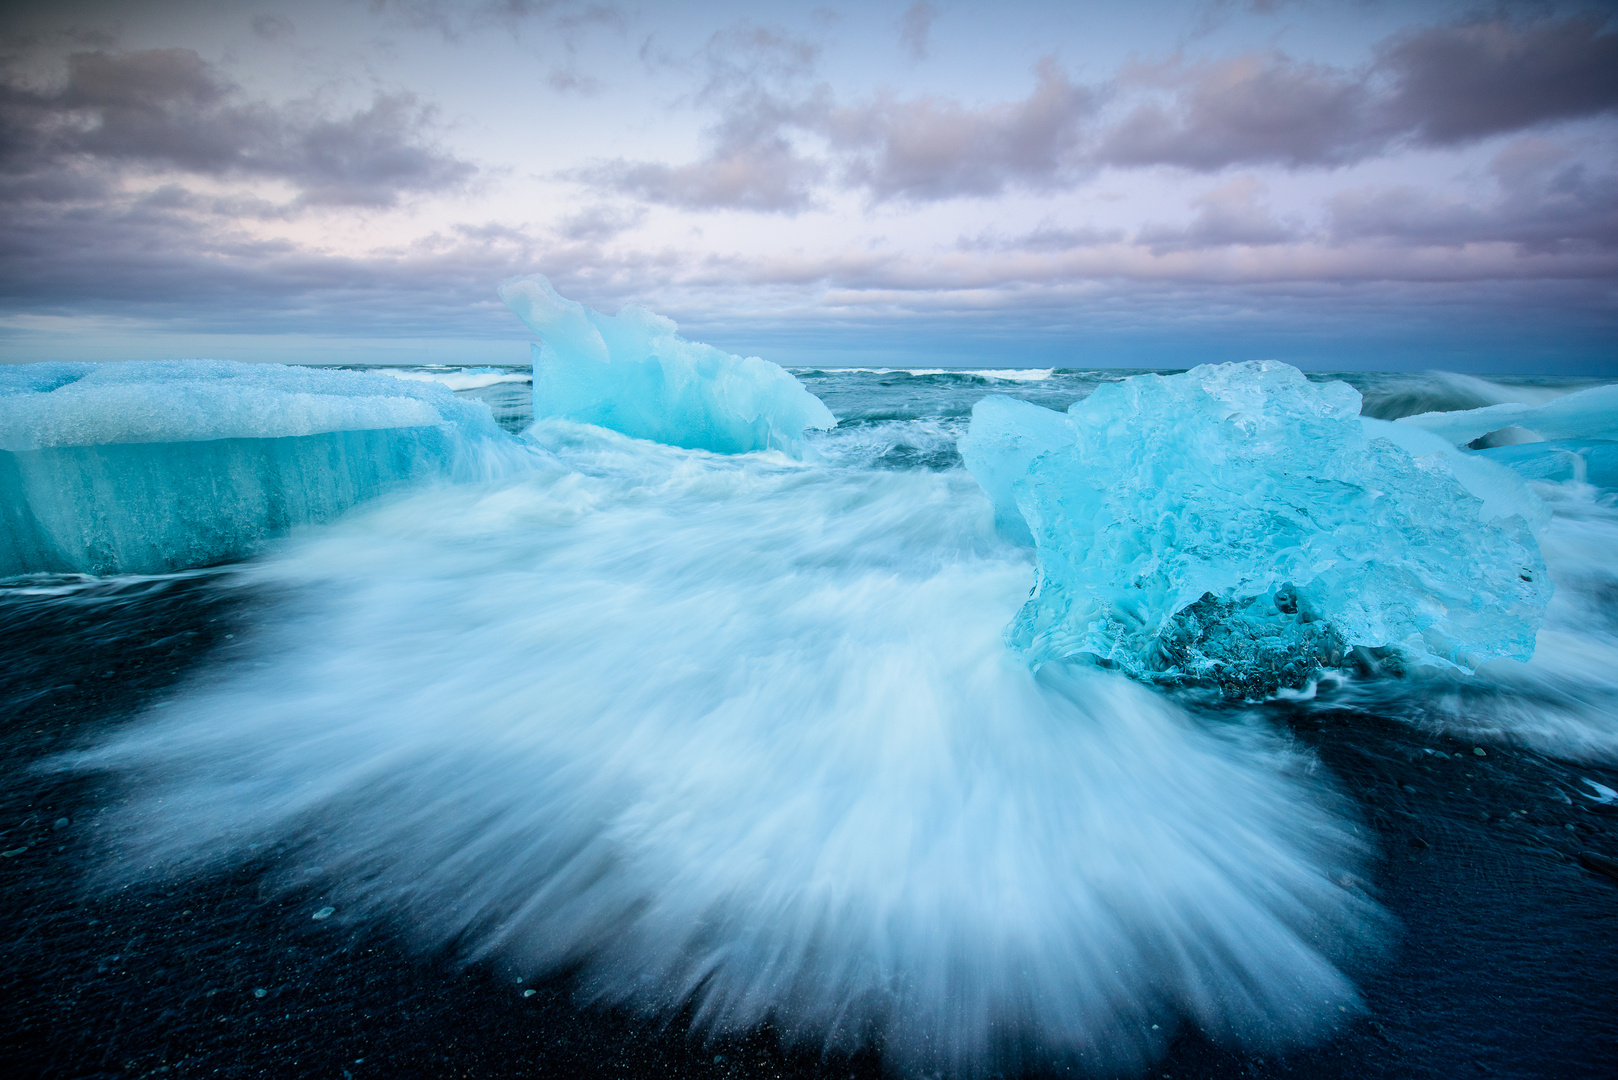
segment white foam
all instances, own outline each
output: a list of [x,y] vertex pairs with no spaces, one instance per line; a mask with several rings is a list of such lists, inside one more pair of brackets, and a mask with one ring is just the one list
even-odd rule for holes
[[504,371],[486,368],[386,368],[374,369],[379,373],[407,381],[432,382],[443,385],[454,391],[462,391],[509,383],[532,383],[532,373]]
[[880,1037],[895,1069],[982,1072],[1032,1052],[1096,1067],[1137,1065],[1160,1053],[1182,1019],[1214,1038],[1268,1046],[1314,1035],[1355,1009],[1355,991],[1334,962],[1375,924],[1374,910],[1347,877],[1361,849],[1309,764],[1253,729],[1206,730],[1169,702],[1116,676],[1049,666],[1039,677],[1009,658],[1000,634],[1033,580],[1025,555],[993,538],[989,507],[965,473],[873,472],[680,451],[558,421],[540,421],[531,434],[575,470],[429,492],[348,520],[254,571],[289,601],[223,677],[192,688],[79,763],[118,771],[133,789],[126,829],[130,873],[243,856],[249,844],[286,841],[331,876],[331,901],[348,919],[386,913],[427,942],[501,957],[520,973],[575,968],[587,995],[669,1016],[691,1001],[699,1028],[744,1031],[770,1017],[784,1038],[837,1048]]
[[1051,377],[1055,372],[1056,368],[1028,369],[999,368],[977,369],[936,368],[931,369],[909,368],[878,368],[856,367],[846,368],[820,367],[790,369],[797,371],[817,371],[832,373],[902,374],[914,376],[960,375],[1019,382],[1030,381],[1042,381]]

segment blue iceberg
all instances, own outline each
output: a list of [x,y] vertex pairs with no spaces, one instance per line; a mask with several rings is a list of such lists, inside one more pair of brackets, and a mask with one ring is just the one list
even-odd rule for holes
[[1037,587],[1006,633],[1031,664],[1084,657],[1146,681],[1210,683],[1244,697],[1302,685],[1324,666],[1339,666],[1351,653],[1389,665],[1424,663],[1470,670],[1492,658],[1529,658],[1551,587],[1529,522],[1544,513],[1517,477],[1485,460],[1456,466],[1460,453],[1416,429],[1388,434],[1384,423],[1359,418],[1360,395],[1344,383],[1311,384],[1295,369],[1277,362],[1202,366],[1179,376],[1142,376],[1103,386],[1063,414],[993,397],[978,403],[959,451],[996,506],[997,521],[1019,516],[1038,553]]
[[1476,454],[1512,469],[1525,478],[1538,481],[1590,483],[1602,487],[1618,487],[1618,385],[1608,385],[1577,392],[1541,405],[1507,404],[1454,412],[1431,412],[1403,418],[1397,424],[1428,432],[1458,446],[1485,443]]
[[627,306],[616,316],[604,315],[560,296],[545,277],[536,275],[502,285],[499,296],[541,340],[532,348],[534,417],[559,417],[674,446],[733,454],[765,449],[798,452],[805,430],[830,428],[837,422],[825,405],[783,368],[758,358],[743,358],[678,336],[675,322],[639,306]]
[[115,363],[45,363],[0,368],[0,576],[35,572],[158,573],[240,559],[294,526],[331,519],[363,500],[429,477],[476,477],[491,468],[500,451],[517,452],[482,404],[460,400],[442,386],[366,373],[201,360]]

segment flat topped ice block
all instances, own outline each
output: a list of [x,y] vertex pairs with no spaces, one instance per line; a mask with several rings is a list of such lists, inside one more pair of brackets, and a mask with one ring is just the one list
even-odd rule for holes
[[45,571],[105,574],[166,572],[241,558],[292,526],[331,519],[357,503],[404,484],[435,476],[473,475],[490,464],[488,452],[506,438],[480,403],[462,401],[436,383],[410,383],[374,374],[214,361],[166,361],[95,364],[46,363],[0,368],[0,575]]
[[1359,418],[1360,395],[1343,383],[1314,385],[1286,364],[1202,366],[1176,377],[1142,376],[1101,387],[1063,415],[1021,403],[987,400],[976,408],[961,454],[1003,515],[1016,509],[1038,549],[1037,589],[1008,629],[1008,641],[1033,663],[1084,656],[1151,681],[1207,680],[1241,696],[1297,685],[1356,646],[1388,649],[1405,660],[1468,668],[1498,656],[1529,657],[1551,588],[1526,515],[1535,502],[1513,474],[1482,461],[1459,477],[1442,442],[1416,455]]
[[828,429],[837,422],[825,405],[783,368],[755,357],[740,357],[678,336],[675,322],[639,306],[626,307],[616,316],[607,316],[560,296],[545,277],[533,276],[502,285],[499,295],[541,340],[533,349],[534,417],[558,417],[604,427],[635,437],[681,447],[733,454],[771,448],[796,453],[806,429]]

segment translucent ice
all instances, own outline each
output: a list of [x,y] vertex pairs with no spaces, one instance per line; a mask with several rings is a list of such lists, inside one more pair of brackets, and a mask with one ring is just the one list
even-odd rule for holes
[[293,525],[330,519],[360,501],[427,476],[476,474],[491,462],[487,452],[505,440],[483,405],[458,399],[444,387],[363,373],[211,361],[169,361],[104,364],[47,363],[0,368],[0,575],[39,571],[104,573],[169,571],[239,558]]
[[678,336],[675,322],[639,306],[626,307],[616,316],[604,315],[560,296],[545,277],[536,275],[502,285],[499,295],[542,341],[533,347],[534,417],[560,417],[679,447],[734,453],[764,449],[796,450],[806,429],[832,427],[836,421],[824,404],[781,367],[755,357],[743,358]]
[[1503,404],[1456,412],[1431,412],[1403,418],[1397,422],[1430,431],[1458,445],[1464,445],[1494,432],[1509,428],[1523,429],[1545,440],[1585,439],[1618,440],[1618,385],[1608,385],[1577,392],[1541,405]]
[[1338,664],[1350,648],[1387,649],[1387,657],[1472,669],[1491,658],[1530,656],[1550,587],[1527,518],[1544,513],[1516,478],[1484,461],[1455,468],[1449,447],[1386,437],[1381,421],[1360,421],[1358,393],[1343,383],[1314,385],[1286,364],[1206,365],[1177,377],[1143,376],[1101,387],[1062,416],[1035,407],[988,399],[978,405],[960,453],[1005,518],[1008,494],[1039,550],[1037,587],[1008,630],[1008,639],[1033,662],[1084,656],[1152,681],[1206,680],[1243,695],[1301,683],[1323,664]]

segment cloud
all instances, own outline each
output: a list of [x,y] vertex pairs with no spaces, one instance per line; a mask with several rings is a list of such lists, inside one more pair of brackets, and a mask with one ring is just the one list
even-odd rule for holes
[[1562,18],[1517,19],[1505,16],[1443,25],[1395,35],[1380,44],[1373,62],[1359,70],[1296,61],[1279,52],[1255,53],[1219,62],[1135,64],[1121,72],[1118,89],[1148,95],[1099,138],[1097,160],[1124,166],[1168,165],[1211,171],[1235,165],[1275,164],[1293,168],[1342,166],[1407,145],[1451,145],[1618,109],[1618,33],[1604,31],[1605,20],[1583,13]]
[[1451,247],[1504,242],[1532,254],[1567,254],[1618,251],[1618,189],[1612,182],[1612,162],[1596,163],[1580,160],[1563,145],[1531,135],[1511,142],[1494,158],[1489,170],[1496,183],[1495,199],[1480,203],[1445,197],[1410,185],[1358,189],[1340,193],[1329,203],[1333,236],[1340,242],[1374,239],[1397,244]]
[[938,10],[925,0],[918,0],[904,11],[900,18],[900,40],[906,51],[913,60],[918,62],[927,59],[929,52],[929,34],[932,24],[938,16]]
[[800,153],[794,136],[817,129],[826,110],[824,87],[809,85],[819,54],[818,45],[779,29],[744,23],[710,36],[702,53],[706,77],[695,101],[718,109],[718,119],[704,131],[705,152],[695,161],[678,165],[620,159],[573,171],[570,177],[656,203],[697,210],[734,209],[793,214],[815,205],[815,188],[826,174],[825,165]]
[[1187,226],[1148,225],[1140,230],[1136,239],[1156,253],[1234,246],[1258,247],[1286,243],[1300,239],[1300,227],[1277,220],[1262,200],[1267,189],[1255,176],[1241,176],[1193,200],[1194,216]]
[[271,41],[295,35],[295,28],[289,19],[279,14],[260,14],[251,19],[251,25],[254,35],[264,40]]
[[1520,22],[1502,18],[1443,26],[1398,35],[1383,45],[1376,71],[1393,79],[1394,90],[1385,107],[1392,125],[1426,143],[1444,145],[1523,129],[1539,123],[1570,119],[1618,109],[1618,33],[1604,30],[1606,18],[1583,13],[1560,20]]
[[1054,59],[1046,58],[1036,68],[1036,85],[1026,99],[972,108],[947,98],[927,97],[904,100],[889,98],[829,111],[823,129],[833,148],[844,156],[843,177],[848,186],[866,189],[876,201],[897,198],[919,201],[997,194],[1012,186],[1046,189],[1062,185],[1075,163],[1081,124],[1093,112],[1093,93],[1071,83]]
[[434,31],[449,42],[458,43],[467,35],[489,27],[497,27],[517,37],[530,24],[558,35],[569,49],[575,46],[577,34],[592,28],[605,27],[621,32],[628,26],[628,15],[615,4],[574,0],[485,0],[469,3],[459,0],[369,0],[369,8],[373,15],[394,19],[413,29]]
[[1235,164],[1337,165],[1361,156],[1375,144],[1364,120],[1369,93],[1363,83],[1330,66],[1295,62],[1280,54],[1252,54],[1216,63],[1186,64],[1177,59],[1155,66],[1137,65],[1122,74],[1123,86],[1172,90],[1171,100],[1139,104],[1101,138],[1096,157],[1109,164],[1129,166],[1168,164],[1209,171]]
[[653,162],[614,161],[572,175],[654,203],[695,210],[734,209],[793,214],[814,205],[814,188],[823,175],[823,167],[797,154],[787,139],[775,138],[749,144],[717,147],[699,161],[676,167]]
[[279,106],[246,99],[241,90],[191,49],[157,49],[132,52],[88,51],[68,56],[65,84],[51,90],[33,90],[0,70],[0,143],[7,151],[2,169],[10,180],[66,175],[87,176],[131,167],[182,172],[218,178],[267,178],[291,183],[305,204],[392,206],[403,194],[449,190],[465,184],[477,170],[431,143],[435,112],[409,93],[377,94],[368,108],[335,116],[311,98]]

